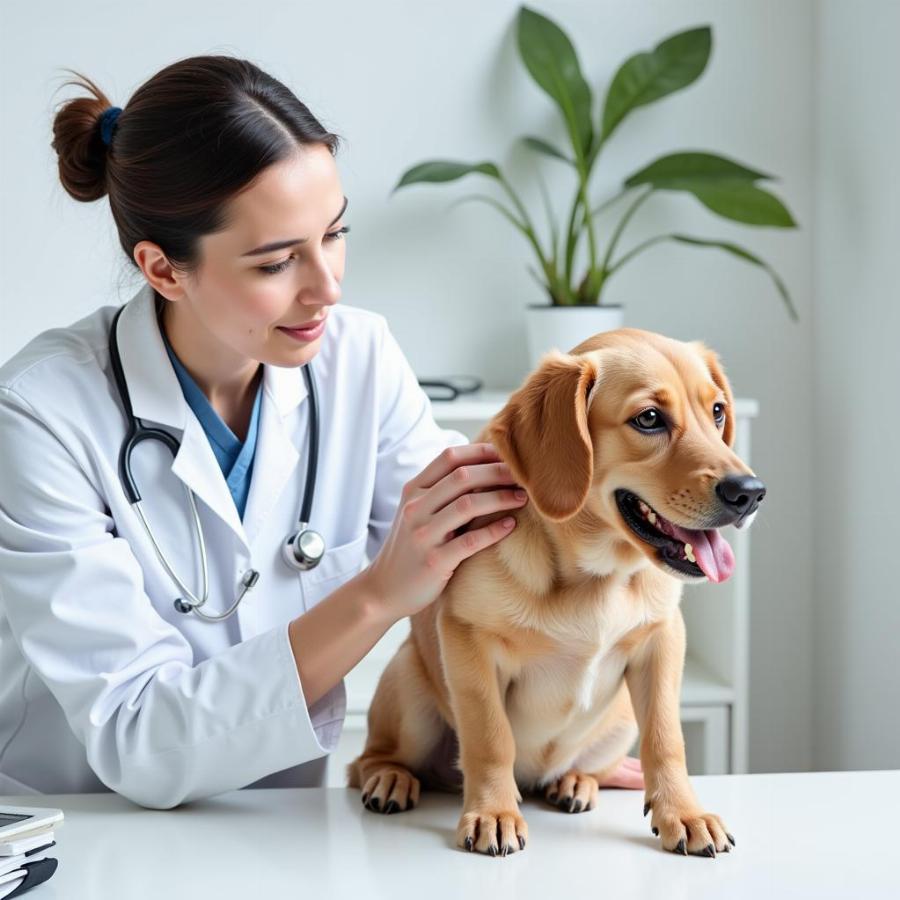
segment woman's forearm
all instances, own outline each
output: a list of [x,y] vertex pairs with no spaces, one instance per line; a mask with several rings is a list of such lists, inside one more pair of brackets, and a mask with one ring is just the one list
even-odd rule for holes
[[337,684],[371,649],[394,622],[387,613],[385,605],[373,591],[365,570],[337,589],[307,612],[290,622],[288,631],[290,642],[307,706],[311,706]]

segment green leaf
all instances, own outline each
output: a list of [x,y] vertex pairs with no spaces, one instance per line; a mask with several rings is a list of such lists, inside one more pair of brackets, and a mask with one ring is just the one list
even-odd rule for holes
[[602,120],[602,142],[606,140],[623,119],[634,109],[652,102],[688,86],[702,74],[709,59],[712,38],[710,26],[705,26],[670,36],[649,52],[643,52],[629,58],[620,68],[610,84],[605,103]]
[[392,193],[402,187],[416,183],[437,183],[453,181],[471,173],[479,173],[499,179],[500,175],[498,167],[490,162],[471,164],[445,160],[431,160],[419,164],[407,170],[393,189]]
[[728,219],[752,225],[789,228],[796,227],[796,223],[787,209],[776,196],[752,184],[745,182],[723,182],[698,188],[688,188],[700,202],[712,211]]
[[761,267],[771,276],[792,317],[796,322],[799,317],[783,282],[776,272],[765,262],[745,249],[733,243],[713,240],[700,239],[680,234],[672,234],[667,237],[678,242],[703,247],[712,247],[722,249],[738,257]]
[[772,179],[774,176],[751,169],[737,162],[721,156],[704,152],[680,152],[661,157],[626,179],[624,183],[625,187],[633,187],[643,184],[650,184],[659,189],[692,189],[723,181],[740,181],[752,183],[761,179]]
[[504,215],[514,226],[527,235],[527,229],[526,225],[517,219],[514,214],[495,199],[486,195],[474,194],[464,196],[451,203],[447,210],[454,208],[462,203],[475,200],[487,203],[492,206]]
[[529,136],[522,138],[523,143],[531,149],[546,155],[559,159],[574,166],[574,161],[548,142],[540,138]]
[[590,88],[583,76],[574,48],[565,32],[554,22],[524,5],[519,12],[517,23],[517,43],[522,60],[535,81],[557,104],[561,111],[578,158],[588,156],[593,139],[593,130],[591,118],[592,97]]

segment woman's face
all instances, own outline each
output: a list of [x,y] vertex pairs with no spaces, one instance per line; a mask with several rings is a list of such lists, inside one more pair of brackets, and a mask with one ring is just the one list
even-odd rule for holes
[[184,284],[184,295],[169,312],[179,323],[181,334],[190,333],[196,349],[214,353],[224,362],[229,350],[234,351],[236,366],[251,360],[293,368],[309,361],[318,351],[322,336],[293,336],[283,328],[301,326],[328,316],[329,308],[340,300],[345,261],[344,214],[346,204],[334,158],[326,146],[318,144],[302,147],[296,157],[263,169],[252,185],[233,198],[228,207],[229,225],[225,230],[200,238],[201,266]]

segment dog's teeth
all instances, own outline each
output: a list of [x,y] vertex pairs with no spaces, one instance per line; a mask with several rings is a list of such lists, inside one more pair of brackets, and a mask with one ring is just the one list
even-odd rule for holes
[[639,501],[639,507],[641,512],[646,515],[650,511],[650,507],[643,501]]
[[696,565],[696,559],[693,553],[692,545],[688,544],[685,544],[685,553],[688,560]]
[[648,520],[653,524],[655,525],[657,521],[657,517],[655,513],[651,510],[647,515]]

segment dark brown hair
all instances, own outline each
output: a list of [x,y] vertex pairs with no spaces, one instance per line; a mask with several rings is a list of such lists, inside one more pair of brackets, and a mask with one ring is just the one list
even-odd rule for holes
[[137,89],[117,119],[109,147],[102,140],[100,119],[112,103],[91,80],[67,68],[78,80],[65,82],[87,89],[92,96],[68,100],[54,117],[52,146],[58,155],[59,175],[65,190],[76,200],[93,201],[107,194],[122,246],[133,266],[133,247],[142,239],[157,243],[174,267],[189,273],[199,266],[199,237],[227,228],[227,202],[268,166],[296,155],[301,145],[324,144],[335,156],[341,138],[326,130],[292,91],[249,61],[225,56],[194,56],[168,65]]

